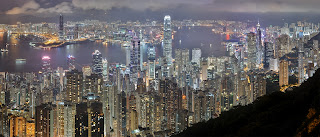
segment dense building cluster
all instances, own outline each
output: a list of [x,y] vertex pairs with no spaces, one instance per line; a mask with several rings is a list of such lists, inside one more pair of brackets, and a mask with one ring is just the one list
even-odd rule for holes
[[[188,20],[172,23],[170,16],[165,16],[162,27],[163,35],[161,39],[163,48],[163,56],[157,57],[155,48],[152,43],[146,44],[144,31],[128,31],[121,26],[108,37],[109,41],[117,40],[130,42],[126,49],[126,64],[112,63],[103,58],[101,52],[97,50],[92,53],[92,66],[82,66],[81,71],[76,68],[76,59],[72,56],[67,56],[68,70],[59,67],[55,70],[51,64],[51,58],[47,56],[42,57],[42,70],[38,73],[0,73],[0,135],[8,136],[47,137],[55,136],[60,137],[64,136],[69,137],[78,136],[88,137],[107,136],[169,136],[182,131],[196,123],[218,117],[223,111],[227,111],[238,105],[247,105],[267,93],[267,79],[275,73],[278,77],[271,80],[278,81],[279,85],[286,88],[290,86],[289,77],[296,76],[299,84],[311,76],[319,66],[319,45],[317,40],[309,41],[318,31],[319,26],[310,23],[300,22],[282,27],[269,27],[262,29],[259,22],[255,28],[244,28],[247,24],[228,21],[204,21],[193,22]],[[226,39],[222,44],[226,50],[226,55],[219,57],[204,57],[200,48],[188,49],[172,49],[173,24],[177,26],[201,24],[207,26],[214,26],[218,28],[214,32],[226,35]],[[75,39],[67,29],[63,22],[63,16],[60,16],[60,20],[58,32],[60,40]],[[77,34],[77,38],[90,34],[90,26],[85,26],[78,24],[76,28]],[[142,46],[147,46],[147,60],[144,60]],[[151,22],[149,26],[156,26],[157,22]],[[117,23],[111,23],[112,28],[117,27]],[[230,37],[237,38],[230,41]],[[89,22],[94,26],[95,22]],[[99,34],[96,30],[94,33]],[[97,30],[101,28],[93,28]]]

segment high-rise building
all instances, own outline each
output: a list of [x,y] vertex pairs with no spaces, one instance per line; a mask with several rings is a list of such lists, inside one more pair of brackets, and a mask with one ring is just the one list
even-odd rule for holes
[[9,136],[9,130],[8,125],[9,127],[9,121],[7,113],[7,107],[3,104],[0,102],[0,135],[3,135],[4,137]]
[[262,47],[262,33],[260,27],[260,23],[258,20],[257,29],[257,35],[256,39],[257,37],[257,43],[256,41],[257,47],[256,46],[257,50],[257,54],[256,52],[257,59],[257,63],[259,66],[262,62],[261,63],[262,59],[263,50]]
[[10,119],[10,137],[26,136],[26,118],[17,116],[11,116]]
[[103,136],[104,127],[103,129],[103,127],[104,123],[102,109],[102,105],[100,102],[90,101],[88,99],[88,103],[83,103],[77,104],[76,108],[76,112],[75,119],[76,117],[75,126],[75,136],[80,137],[99,137]]
[[165,60],[167,60],[167,64],[170,65],[172,64],[172,34],[171,17],[168,15],[167,14],[164,18],[164,30],[163,47],[163,56],[168,59]]
[[64,28],[63,15],[60,14],[59,23],[59,38],[60,40],[64,40]]
[[108,81],[109,77],[109,68],[107,59],[103,59],[102,61],[103,65],[103,81]]
[[140,70],[141,72],[140,63],[140,47],[141,49],[140,45],[140,41],[138,37],[136,36],[134,36],[131,42],[132,42],[130,53],[131,53],[130,60],[130,75],[131,79],[134,84],[137,84],[137,80],[139,76]]
[[36,107],[36,136],[39,137],[49,137],[51,136],[53,132],[51,127],[53,126],[53,114],[51,105],[47,104],[43,104],[41,105]]
[[313,40],[313,61],[315,69],[318,69],[320,64],[320,60],[319,49],[319,41],[317,40]]
[[101,53],[97,50],[96,49],[92,55],[93,59],[92,64],[92,72],[94,73],[102,76],[103,74],[103,68],[102,57]]
[[30,119],[32,120],[27,120],[26,123],[26,137],[35,137],[36,136],[35,131],[35,123],[34,119]]
[[304,62],[303,56],[304,52],[303,48],[304,50],[304,42],[303,44],[302,39],[301,37],[298,43],[298,51],[299,49],[298,54],[298,76],[299,74],[298,80],[299,84],[302,84],[303,83],[305,79],[304,78],[305,72],[304,68],[304,64],[303,60]]
[[273,44],[269,42],[265,42],[264,45],[264,49],[265,47],[264,52],[263,65],[266,70],[268,70],[270,67],[270,60],[275,57],[274,56]]
[[92,70],[90,66],[83,66],[82,69],[83,75],[85,79],[86,76],[90,76],[92,74]]
[[199,48],[196,48],[192,49],[192,61],[190,61],[195,63],[200,67],[201,53],[201,49]]
[[290,39],[288,35],[282,34],[284,35],[282,35],[276,39],[275,45],[276,49],[276,58],[280,58],[286,54],[287,54],[291,51],[290,42],[289,44],[289,39]]
[[55,119],[54,126],[55,124],[54,135],[55,136],[67,136],[74,137],[75,135],[75,124],[76,106],[73,104],[69,102],[57,102],[54,113],[55,113],[54,117]]
[[88,94],[92,94],[92,93],[97,96],[102,96],[102,85],[103,81],[102,76],[101,76],[97,74],[92,74],[91,76],[87,76],[84,81],[84,87],[83,96],[87,96]]
[[65,99],[68,101],[75,103],[79,103],[81,101],[83,92],[83,74],[77,70],[73,70],[71,71],[66,73],[67,82],[66,89],[66,95]]
[[0,104],[5,104],[6,97],[5,92],[5,85],[6,87],[5,80],[5,73],[0,73]]
[[256,57],[257,53],[256,42],[256,37],[255,33],[251,32],[252,33],[248,33],[247,36],[247,45],[248,43],[247,47],[248,57],[248,61],[247,65],[249,70],[255,69],[257,64],[257,55]]
[[150,45],[148,51],[148,72],[149,80],[154,79],[155,79],[155,57],[156,53],[155,48],[153,45]]
[[290,84],[289,83],[289,74],[288,65],[288,61],[286,60],[281,60],[280,62],[279,77],[279,85],[280,87],[286,85]]
[[51,72],[51,63],[50,65],[51,58],[48,56],[43,56],[42,59],[42,72],[45,73]]
[[69,55],[67,59],[67,62],[69,70],[71,70],[75,69],[75,57],[71,55]]
[[130,52],[131,48],[132,47],[127,47],[126,50],[126,66],[129,67],[130,66],[130,62],[131,58],[130,59],[131,56],[131,52],[130,54],[131,50]]

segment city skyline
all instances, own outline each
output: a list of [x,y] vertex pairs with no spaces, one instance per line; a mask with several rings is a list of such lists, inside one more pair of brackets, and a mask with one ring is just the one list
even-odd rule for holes
[[[0,6],[0,137],[128,137],[165,137],[183,134],[199,127],[209,131],[211,127],[229,127],[233,130],[239,130],[238,134],[255,133],[254,129],[262,135],[290,135],[286,128],[266,125],[264,123],[286,126],[290,124],[290,130],[299,136],[310,135],[309,131],[319,129],[317,100],[306,100],[319,88],[318,84],[307,85],[319,81],[320,55],[320,18],[318,18],[320,1],[314,0],[303,1],[297,0],[273,0],[269,1],[257,0],[167,0],[160,1],[150,0],[37,0],[25,0],[2,1],[6,6]],[[220,130],[217,135],[229,135],[228,131]],[[313,104],[311,109],[303,108],[304,104]],[[298,91],[306,87],[313,91]],[[289,106],[280,111],[278,106]],[[208,127],[202,126],[203,122],[210,123]],[[193,130],[197,135],[207,134]],[[289,114],[277,113],[288,110]],[[304,121],[292,117],[303,117]],[[319,100],[319,94],[313,98]],[[246,124],[251,126],[238,127]],[[263,120],[264,122],[249,122]],[[273,108],[265,110],[268,106]],[[257,126],[263,128],[251,128]]]

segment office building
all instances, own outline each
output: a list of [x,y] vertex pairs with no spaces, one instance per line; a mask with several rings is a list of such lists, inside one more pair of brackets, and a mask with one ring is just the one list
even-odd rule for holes
[[281,60],[280,62],[279,77],[279,84],[280,88],[282,86],[289,85],[289,76],[288,61],[286,60]]
[[102,76],[103,74],[103,69],[102,54],[99,52],[101,51],[95,50],[93,54],[92,55],[93,60],[92,63],[92,73],[94,73]]

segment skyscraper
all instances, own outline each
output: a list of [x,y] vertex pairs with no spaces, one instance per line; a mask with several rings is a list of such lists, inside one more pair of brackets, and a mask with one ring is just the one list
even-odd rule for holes
[[150,45],[148,51],[148,69],[149,67],[148,72],[149,79],[155,79],[155,57],[156,53],[155,48],[153,45]]
[[261,64],[262,56],[262,52],[263,54],[262,49],[263,51],[262,46],[262,35],[260,27],[260,24],[258,20],[257,29],[257,37],[256,35],[257,40],[256,45],[257,43],[257,54],[256,52],[257,56],[256,54],[257,58],[257,64],[259,65]]
[[68,62],[67,62],[69,70],[71,70],[75,69],[75,57],[71,55],[69,55],[67,59]]
[[66,73],[67,82],[66,89],[66,100],[74,103],[78,103],[80,102],[82,98],[83,88],[83,75],[82,73],[77,71],[78,70],[73,70],[71,71]]
[[64,40],[64,27],[63,16],[64,15],[60,14],[59,25],[59,38],[60,40]]
[[131,42],[132,42],[130,54],[130,76],[133,83],[136,84],[137,82],[138,76],[138,72],[139,74],[141,70],[140,65],[140,41],[138,37],[136,36],[134,36]]
[[195,63],[200,67],[201,52],[201,49],[199,48],[196,48],[192,49],[192,61],[190,61]]
[[108,77],[109,73],[108,63],[107,59],[103,59],[102,61],[103,65],[103,81],[108,81]]
[[256,37],[255,33],[251,32],[252,33],[248,33],[247,36],[247,42],[248,46],[247,44],[248,60],[248,69],[250,69],[251,70],[256,68],[256,64],[257,58],[256,53],[257,55],[256,41]]
[[86,76],[90,76],[92,72],[91,67],[89,66],[83,66],[82,69],[83,75],[85,79]]
[[50,63],[51,59],[49,56],[43,56],[42,59],[42,69],[43,73],[46,73],[51,71],[51,67]]
[[95,50],[95,51],[92,55],[93,59],[92,64],[92,72],[94,73],[102,76],[103,72],[103,68],[102,57],[101,53],[97,50]]
[[168,65],[171,65],[172,63],[172,34],[171,17],[168,15],[167,14],[164,18],[164,30],[163,47],[163,56],[167,58]]
[[275,57],[274,56],[273,44],[269,42],[265,42],[264,45],[264,52],[263,65],[265,69],[269,69],[270,67],[270,60]]
[[298,51],[299,49],[298,54],[298,76],[299,74],[298,80],[299,84],[302,84],[304,81],[304,77],[305,73],[304,68],[303,58],[304,50],[303,51],[304,47],[304,42],[303,44],[302,39],[301,37],[298,43]]
[[289,83],[289,78],[288,65],[288,61],[286,60],[281,60],[280,62],[279,77],[279,85],[280,87],[286,85],[290,84]]

